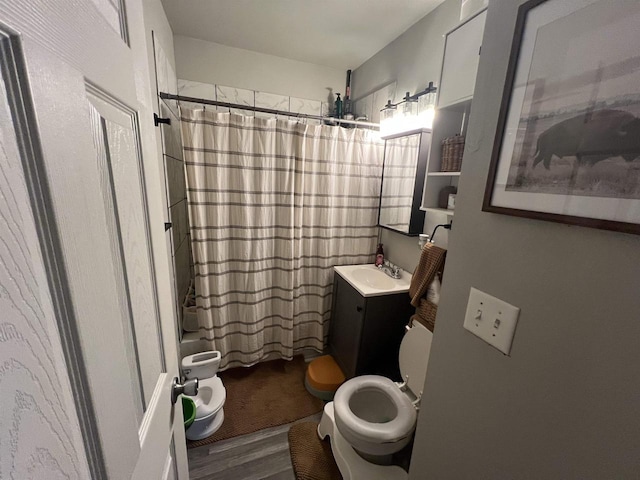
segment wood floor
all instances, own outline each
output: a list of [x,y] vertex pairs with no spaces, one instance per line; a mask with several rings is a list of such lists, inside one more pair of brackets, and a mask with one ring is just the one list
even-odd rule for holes
[[[188,450],[190,480],[295,480],[289,453],[288,433],[291,423],[236,437]],[[298,422],[309,421],[320,422],[322,412],[300,420]]]

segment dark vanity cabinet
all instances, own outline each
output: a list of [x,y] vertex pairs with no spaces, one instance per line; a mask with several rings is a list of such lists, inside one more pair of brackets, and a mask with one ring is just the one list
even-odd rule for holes
[[329,351],[343,371],[347,378],[368,374],[384,375],[395,380],[400,380],[398,361],[399,347],[410,317],[416,310],[411,306],[408,292],[377,296],[364,297],[340,275],[335,273],[329,340]]

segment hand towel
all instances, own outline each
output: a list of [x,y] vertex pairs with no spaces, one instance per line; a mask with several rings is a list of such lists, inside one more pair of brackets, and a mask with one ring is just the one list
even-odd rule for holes
[[429,242],[423,246],[420,261],[413,274],[410,286],[409,293],[411,300],[411,305],[415,307],[419,307],[421,298],[426,294],[428,289],[438,272],[442,270],[446,254],[446,250]]

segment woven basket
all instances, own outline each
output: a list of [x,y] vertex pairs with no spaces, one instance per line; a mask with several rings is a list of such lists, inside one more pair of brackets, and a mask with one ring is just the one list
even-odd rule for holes
[[461,170],[461,166],[465,141],[465,137],[460,135],[454,135],[456,136],[445,138],[442,142],[442,148],[441,171],[446,172],[456,172]]
[[432,332],[434,331],[435,324],[438,306],[434,304],[426,299],[422,298],[419,305],[416,309],[416,313],[411,317],[411,320],[415,320],[421,323],[428,329]]

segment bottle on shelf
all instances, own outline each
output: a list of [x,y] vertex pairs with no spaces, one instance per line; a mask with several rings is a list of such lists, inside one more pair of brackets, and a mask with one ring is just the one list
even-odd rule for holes
[[352,105],[350,95],[351,97],[351,79],[352,71],[350,68],[347,72],[347,77],[346,82],[345,93],[343,103],[343,113],[345,117],[350,114],[353,114],[352,109]]
[[340,97],[341,93],[337,93],[337,98],[335,102],[335,117],[338,118],[342,118],[343,112],[343,102],[341,98]]

